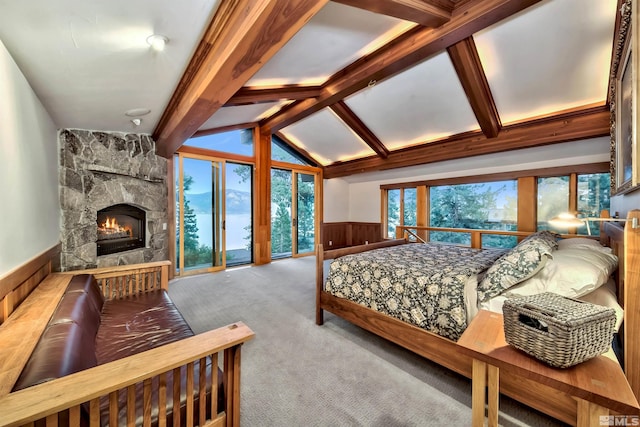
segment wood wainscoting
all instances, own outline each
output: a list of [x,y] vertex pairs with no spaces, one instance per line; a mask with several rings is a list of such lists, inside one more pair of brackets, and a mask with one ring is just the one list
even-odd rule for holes
[[331,222],[331,223],[321,223],[321,240],[324,248],[328,250],[333,249],[337,249],[352,246],[378,242],[383,240],[381,223],[367,222]]
[[2,324],[9,316],[42,280],[51,272],[59,270],[59,260],[61,248],[61,244],[59,243],[43,252],[24,264],[5,274],[0,277],[0,324]]

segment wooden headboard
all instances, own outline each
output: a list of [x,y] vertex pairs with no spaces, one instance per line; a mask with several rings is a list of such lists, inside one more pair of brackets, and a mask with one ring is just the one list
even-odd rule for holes
[[[630,223],[603,222],[601,239],[602,243],[610,247],[619,259],[619,266],[616,276],[618,288],[618,298],[621,305],[624,309],[623,338],[624,346],[624,369],[630,385],[637,398],[640,398],[640,228],[633,229]],[[640,222],[640,210],[632,210],[627,214],[627,219],[638,218]]]

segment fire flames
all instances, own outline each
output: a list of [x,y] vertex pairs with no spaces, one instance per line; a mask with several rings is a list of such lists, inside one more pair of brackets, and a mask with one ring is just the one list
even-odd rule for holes
[[98,233],[100,237],[106,238],[127,237],[131,237],[132,233],[131,227],[127,226],[120,226],[117,221],[115,217],[113,218],[107,217],[103,223],[98,225]]

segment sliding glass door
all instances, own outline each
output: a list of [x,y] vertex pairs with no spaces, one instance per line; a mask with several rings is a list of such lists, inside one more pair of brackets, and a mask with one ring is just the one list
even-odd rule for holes
[[315,238],[316,234],[315,221],[316,217],[315,212],[315,174],[300,173],[294,172],[297,178],[295,191],[296,199],[296,216],[294,221],[295,233],[296,237],[295,254],[304,254],[314,251],[316,240]]
[[222,195],[224,190],[223,179],[223,170],[221,162],[180,156],[177,192],[177,241],[178,269],[181,273],[191,270],[209,270],[223,266],[224,262],[223,244],[224,240],[223,219],[224,199]]
[[226,162],[225,181],[225,218],[224,222],[225,240],[225,249],[226,267],[253,263],[253,241],[252,226],[253,218],[252,211],[253,165],[230,162]]
[[291,215],[292,211],[292,171],[273,168],[271,171],[271,248],[272,258],[282,258],[291,256],[293,252],[292,230],[293,220]]
[[228,265],[248,264],[252,262],[252,165],[228,162],[224,160],[195,156],[180,155],[176,166],[176,231],[176,253],[178,274],[185,274],[223,269]]
[[317,216],[316,195],[317,187],[316,174],[293,170],[274,168],[271,171],[271,241],[272,255],[274,259],[313,253],[316,241]]

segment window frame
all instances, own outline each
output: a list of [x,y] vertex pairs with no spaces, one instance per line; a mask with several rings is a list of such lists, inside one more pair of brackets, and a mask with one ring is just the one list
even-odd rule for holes
[[[570,176],[569,197],[569,208],[572,212],[577,210],[578,175],[602,173],[610,173],[610,166],[608,162],[586,164],[500,173],[440,179],[387,184],[380,185],[381,197],[381,228],[384,233],[383,238],[388,239],[386,231],[388,226],[387,210],[388,190],[395,190],[409,188],[416,188],[418,192],[417,221],[419,226],[429,226],[429,188],[433,186],[464,184],[472,184],[499,181],[518,180],[517,201],[518,206],[517,223],[517,231],[533,232],[537,230],[537,178],[560,176]],[[401,199],[405,192],[401,191]]]

